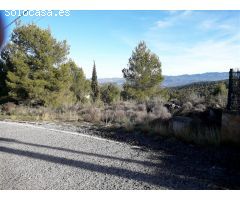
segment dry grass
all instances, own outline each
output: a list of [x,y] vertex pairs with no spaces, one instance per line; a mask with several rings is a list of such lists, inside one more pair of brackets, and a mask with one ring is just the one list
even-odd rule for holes
[[[94,105],[80,105],[68,108],[56,110],[44,107],[35,107],[17,106],[11,103],[1,106],[0,118],[5,119],[32,121],[85,121],[95,123],[103,123],[106,125],[112,124],[124,127],[127,132],[135,131],[136,127],[145,133],[158,136],[174,136],[187,142],[201,144],[220,145],[220,130],[216,128],[196,127],[193,130],[190,126],[177,134],[172,132],[167,122],[171,116],[167,108],[156,102],[151,102],[151,112],[147,112],[147,107],[145,104],[141,104],[134,102],[118,102],[110,106],[101,107]],[[192,109],[192,105],[187,102],[184,106],[184,110]],[[200,104],[198,104],[197,109],[202,110],[206,108]]]
[[174,134],[174,136],[180,139],[189,143],[193,143],[201,145],[212,145],[217,146],[221,144],[220,134],[220,130],[219,128],[207,127],[201,127],[194,129],[190,128],[186,128],[179,133],[178,134]]
[[81,120],[94,123],[98,123],[102,122],[106,124],[114,124],[116,123],[125,126],[132,127],[137,124],[141,124],[153,120],[157,118],[163,119],[167,119],[171,117],[171,115],[166,108],[162,105],[157,104],[156,102],[152,103],[152,112],[147,112],[146,105],[141,103],[138,103],[131,101],[127,102],[118,102],[110,106],[89,105],[90,104],[82,105],[77,105],[73,107],[64,108],[58,109],[54,109],[43,107],[29,107],[21,105],[16,106],[16,105],[12,103],[8,103],[2,106],[1,111],[1,115],[8,115],[8,118],[15,119],[39,121],[81,121]]
[[78,121],[79,119],[77,112],[70,109],[65,111],[61,111],[55,110],[49,108],[43,107],[34,107],[36,108],[19,105],[20,106],[15,106],[15,108],[10,111],[6,112],[6,111],[2,109],[1,114],[3,119],[21,120],[28,121]]
[[95,105],[91,105],[87,107],[79,111],[81,112],[79,113],[82,117],[83,120],[89,122],[100,122],[101,120],[102,115],[101,113],[101,109],[94,106]]

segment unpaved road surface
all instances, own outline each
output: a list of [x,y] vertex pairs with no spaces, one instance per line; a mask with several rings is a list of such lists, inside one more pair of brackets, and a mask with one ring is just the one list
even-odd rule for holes
[[196,151],[192,153],[188,154],[162,150],[155,151],[127,144],[75,132],[56,130],[46,127],[24,124],[9,122],[0,122],[0,189],[226,189],[231,188],[235,189],[239,187],[239,173],[228,169],[217,163],[205,160],[203,155],[198,155]]

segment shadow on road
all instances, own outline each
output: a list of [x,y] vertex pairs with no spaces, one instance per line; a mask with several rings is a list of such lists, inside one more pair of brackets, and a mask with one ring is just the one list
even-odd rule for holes
[[21,141],[19,140],[7,138],[4,138],[0,137],[0,142],[4,142],[21,144],[36,147],[45,148],[49,149],[62,151],[66,152],[73,153],[90,156],[92,157],[96,157],[108,159],[121,161],[123,162],[134,163],[146,166],[153,167],[159,167],[159,164],[153,162],[136,160],[124,158],[121,158],[113,156],[99,154],[95,153],[91,153],[82,151],[78,151],[66,148],[58,147],[54,147],[46,145],[37,144],[26,142]]
[[177,175],[181,177],[186,177],[190,179],[198,180],[199,182],[204,181],[209,185],[208,189],[240,189],[240,153],[239,148],[234,148],[225,146],[219,147],[205,147],[197,146],[186,144],[176,140],[173,146],[173,143],[167,144],[167,141],[163,141],[159,146],[159,150],[164,152],[169,156],[159,156],[156,154],[153,155],[148,159],[153,160],[161,160],[166,167],[168,173]]
[[[29,143],[7,138],[0,138],[0,142],[7,143],[16,143],[29,146],[33,146],[41,148],[46,148],[54,150],[65,151],[90,156],[92,156],[114,160],[118,160],[123,162],[134,163],[144,165],[152,170],[154,174],[150,174],[142,172],[137,172],[117,167],[109,166],[105,166],[77,160],[30,151],[0,146],[0,152],[16,155],[49,162],[57,164],[64,165],[81,169],[99,173],[112,175],[124,178],[147,183],[157,186],[173,189],[219,189],[223,188],[240,189],[240,175],[238,174],[226,171],[227,168],[221,168],[222,165],[215,166],[215,160],[211,161],[204,159],[205,151],[203,155],[197,154],[200,152],[192,151],[186,154],[185,151],[173,152],[169,154],[171,152],[168,148],[166,156],[162,156],[154,154],[151,158],[154,162],[144,161],[139,161],[131,159],[127,159],[87,152],[79,151],[58,147]],[[163,153],[164,149],[162,149]]]

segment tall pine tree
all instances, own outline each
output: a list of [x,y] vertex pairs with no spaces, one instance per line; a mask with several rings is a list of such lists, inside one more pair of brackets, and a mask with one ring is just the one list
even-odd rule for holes
[[100,92],[97,79],[97,75],[95,61],[94,62],[92,74],[91,88],[92,92],[91,95],[93,102],[97,102],[97,100],[98,100],[100,96]]
[[[67,56],[69,52],[69,47],[65,41],[61,41],[59,42],[54,38],[49,30],[40,28],[34,24],[30,24],[28,25],[18,25],[13,31],[10,41],[3,49],[0,56],[0,70],[4,76],[0,78],[0,82],[1,86],[7,87],[8,95],[18,101],[34,104],[39,104],[53,106],[60,106],[64,100],[64,105],[69,99],[69,103],[74,102],[76,98],[68,98],[74,95],[70,94],[71,78],[69,75],[70,71],[68,66],[66,65],[68,61]],[[2,79],[5,79],[4,84]]]
[[71,72],[73,82],[72,80],[71,92],[72,91],[73,91],[76,97],[78,102],[82,102],[83,103],[87,101],[87,96],[89,95],[90,89],[90,85],[89,83],[90,81],[86,79],[83,69],[78,67],[77,66],[74,61],[69,60],[71,61],[69,61]]
[[161,72],[161,63],[157,55],[153,53],[149,50],[144,42],[140,42],[133,52],[131,57],[129,59],[128,67],[122,70],[124,78],[125,78],[126,82],[124,85],[124,91],[129,99],[131,98],[142,101],[152,97],[156,95],[160,92],[160,84],[163,79]]

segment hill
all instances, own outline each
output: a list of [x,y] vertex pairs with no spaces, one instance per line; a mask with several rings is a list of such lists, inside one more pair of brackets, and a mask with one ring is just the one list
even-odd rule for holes
[[169,90],[170,91],[173,93],[174,93],[178,92],[187,94],[193,92],[200,95],[201,96],[208,96],[213,93],[214,93],[214,91],[219,84],[224,84],[228,89],[228,80],[223,80],[219,81],[210,81],[202,82],[192,83],[187,85],[174,87],[170,87]]
[[[209,72],[207,73],[198,74],[194,74],[188,75],[189,74],[174,76],[164,76],[164,80],[162,84],[165,87],[174,87],[186,85],[193,83],[200,82],[204,82],[215,81],[224,80],[228,79],[228,72]],[[98,80],[100,84],[109,83],[114,83],[120,86],[122,86],[124,82],[124,79],[122,78],[103,78]]]

